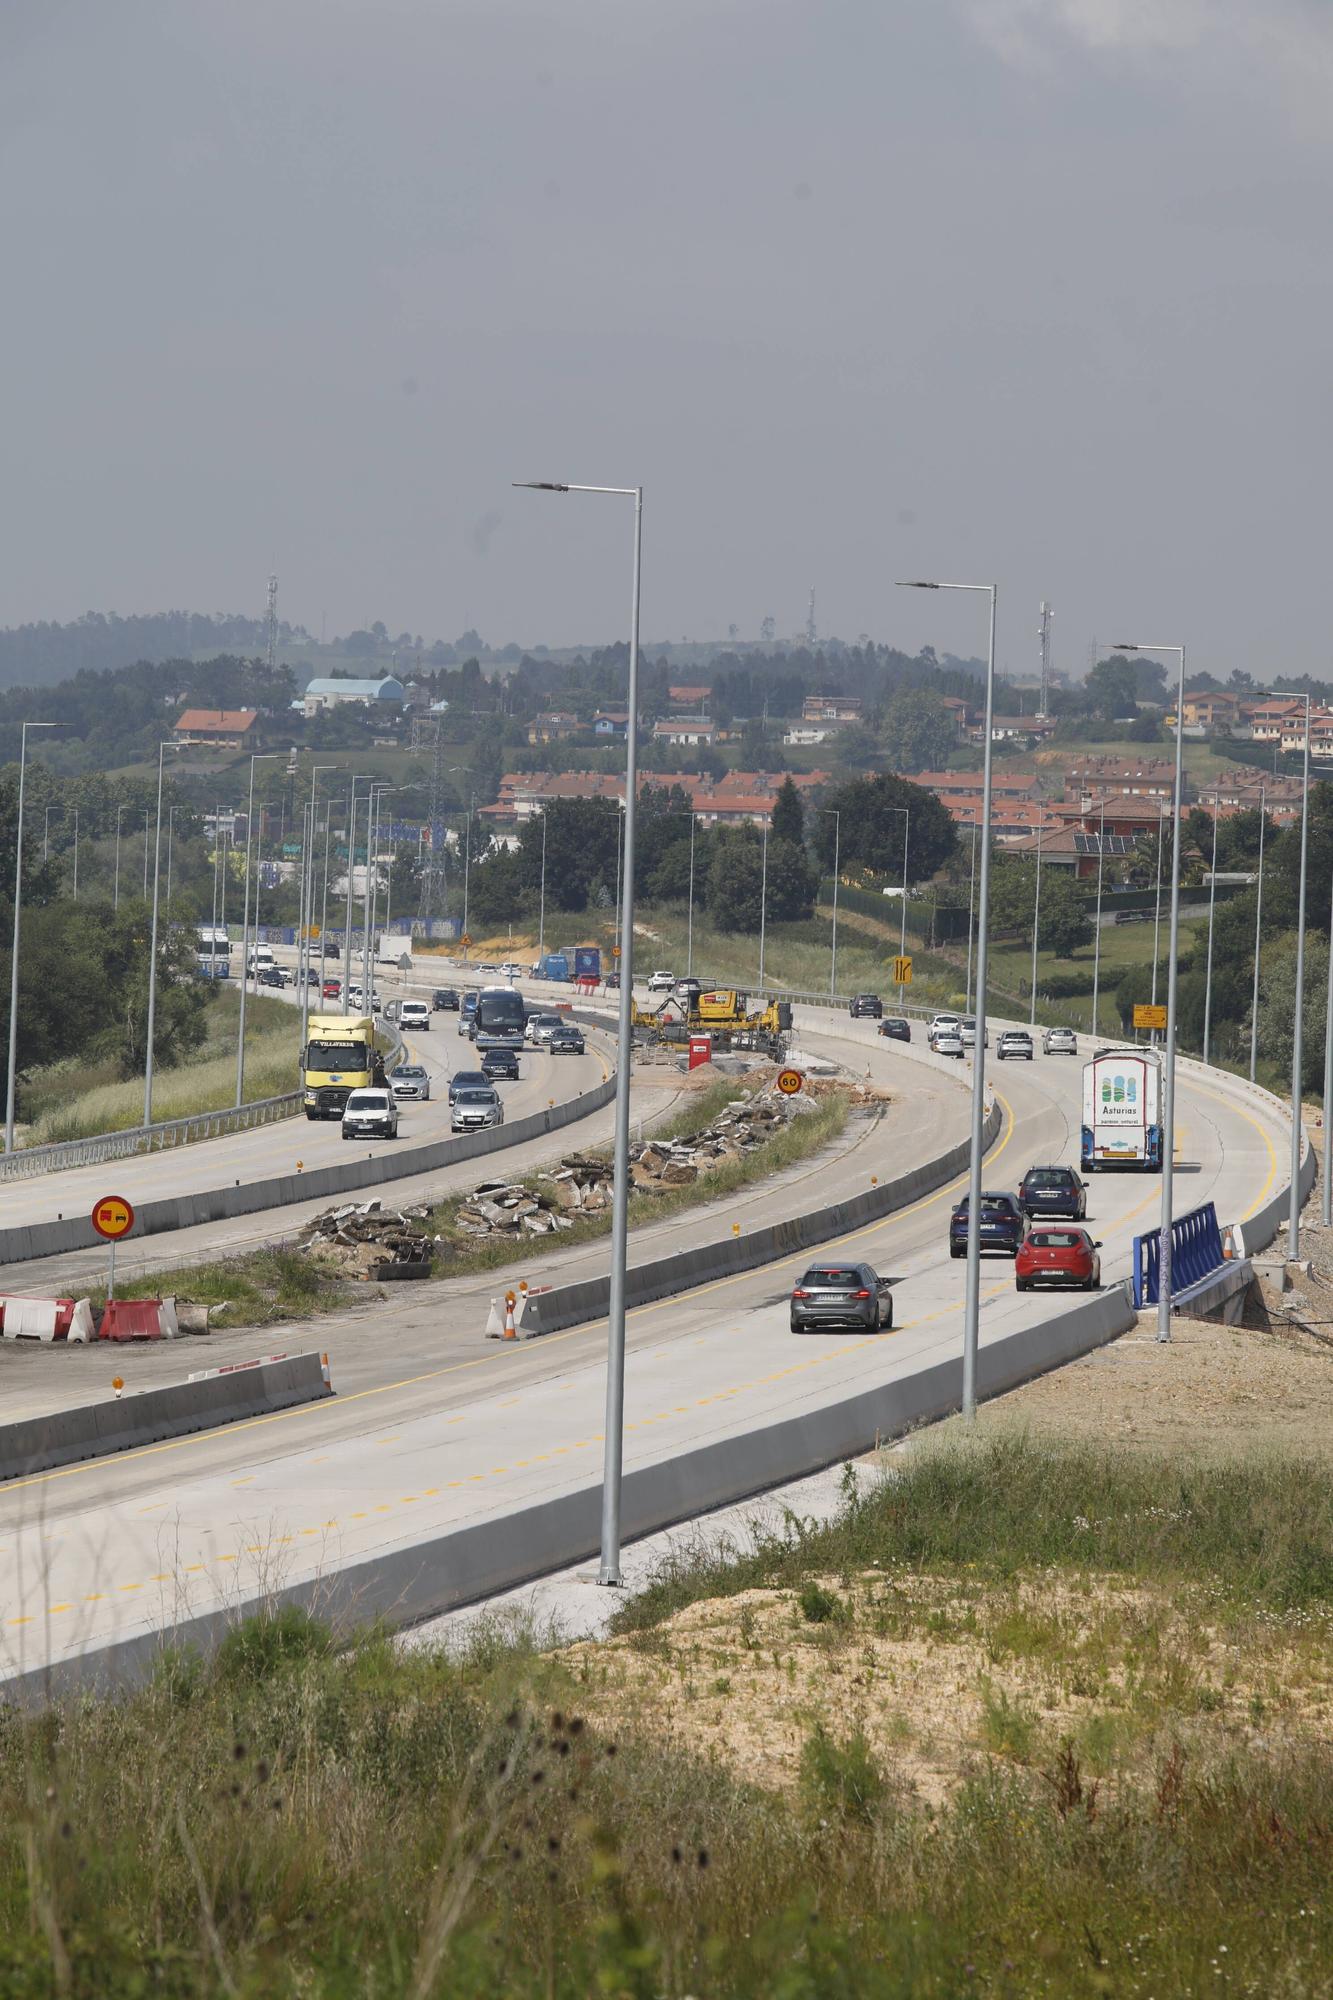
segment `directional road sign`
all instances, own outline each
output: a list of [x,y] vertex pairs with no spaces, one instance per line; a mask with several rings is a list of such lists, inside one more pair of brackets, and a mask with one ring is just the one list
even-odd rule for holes
[[1167,1008],[1163,1005],[1155,1005],[1144,1003],[1135,1003],[1133,1010],[1133,1024],[1136,1029],[1163,1030],[1167,1027]]
[[912,983],[912,958],[908,956],[896,956],[893,961],[893,982],[900,986]]

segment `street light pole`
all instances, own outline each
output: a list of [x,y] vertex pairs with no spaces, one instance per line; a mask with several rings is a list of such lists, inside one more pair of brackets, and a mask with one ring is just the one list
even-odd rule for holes
[[72,900],[77,902],[78,898],[79,823],[79,810],[77,806],[73,808],[74,831]]
[[118,911],[119,899],[120,854],[121,838],[121,820],[126,807],[122,804],[117,809],[115,843],[114,886],[113,895],[113,909]]
[[254,812],[254,784],[255,766],[258,761],[270,761],[279,753],[252,753],[250,763],[244,881],[240,1000],[238,1025],[235,1104],[238,1110],[243,1102],[246,1006],[249,972],[250,883]]
[[1038,822],[1038,840],[1034,902],[1034,915],[1030,996],[1030,1029],[1035,1029],[1036,1021],[1039,933],[1040,897],[1044,826],[1044,808],[1040,808],[1042,815]]
[[840,809],[827,809],[821,809],[825,815],[835,817],[835,849],[833,871],[833,883],[830,994],[831,1001],[836,999],[836,972],[838,893],[840,869]]
[[988,949],[990,828],[991,816],[997,585],[916,583],[905,587],[962,590],[989,595],[989,629],[984,730],[982,819],[985,836],[982,849],[977,935],[977,993],[969,1179],[967,1265],[964,1326],[962,1407],[966,1422],[975,1422],[980,1300],[980,1211],[985,1118],[986,995]]
[[768,829],[766,824],[761,830],[761,912],[759,958],[759,977],[758,981],[761,996],[764,989],[765,976],[766,926],[766,896]]
[[544,807],[541,815],[542,823],[542,839],[541,862],[538,960],[540,964],[544,959],[544,925],[546,873],[547,827],[547,815]]
[[1301,1198],[1299,1184],[1302,1127],[1303,1002],[1308,854],[1310,765],[1310,693],[1300,695],[1282,690],[1273,690],[1274,696],[1305,701],[1305,712],[1297,943],[1291,1096],[1291,1175],[1288,1226],[1288,1260],[1295,1261],[1299,1256]]
[[55,728],[53,723],[24,721],[21,730],[20,778],[17,805],[14,907],[11,946],[11,968],[5,1130],[5,1153],[11,1155],[14,1149],[15,1101],[22,876],[23,824],[26,776],[26,738],[29,729]]
[[1164,839],[1163,835],[1161,802],[1160,797],[1157,802],[1159,819],[1156,891],[1151,999],[1153,1006],[1157,1004],[1158,967],[1160,956],[1160,936],[1162,873]]
[[692,809],[691,814],[688,909],[687,920],[687,977],[692,976],[693,968],[693,913],[694,897],[696,816]]
[[152,1095],[154,1071],[154,1056],[161,847],[161,828],[164,756],[166,748],[187,748],[187,739],[160,741],[157,789],[152,908],[149,955],[143,1126],[151,1126]]
[[971,828],[971,868],[969,892],[969,915],[966,984],[965,1013],[972,1014],[972,976],[974,941],[976,884],[976,870],[978,825],[974,822]]
[[1095,1040],[1099,1032],[1098,1015],[1099,993],[1100,947],[1105,837],[1105,794],[1101,801],[1098,843],[1098,867],[1094,948],[1094,979],[1092,1001],[1092,1033]]
[[902,813],[904,818],[903,877],[900,934],[900,956],[906,957],[906,912],[909,882],[909,844],[911,807],[895,807],[893,811]]
[[1179,674],[1173,796],[1173,853],[1168,950],[1167,1015],[1163,1087],[1162,1189],[1160,1222],[1157,1342],[1167,1344],[1171,1339],[1173,1194],[1174,1190],[1175,1103],[1180,897],[1180,865],[1184,735],[1183,712],[1186,650],[1183,644],[1115,644],[1111,651],[1138,654],[1164,653],[1178,656]]
[[600,1582],[609,1585],[620,1584],[621,1492],[623,1465],[625,1314],[629,1182],[630,1073],[632,1047],[635,827],[637,800],[637,732],[643,488],[575,487],[546,482],[529,482],[544,491],[605,493],[634,500],[634,525],[624,833],[623,893],[620,917],[620,969],[612,1249],[608,1327],[608,1355],[601,1535]]
[[1208,1064],[1210,1060],[1212,980],[1219,810],[1218,794],[1215,789],[1213,796],[1213,823],[1208,935],[1206,964],[1205,1006],[1203,1036],[1203,1063]]
[[[1261,806],[1255,924],[1249,1076],[1251,1083],[1256,1081],[1257,1053],[1257,1030],[1259,998],[1260,952],[1263,888],[1263,870],[1266,818],[1266,788],[1261,785]],[[1329,944],[1333,951],[1333,935]],[[1325,1117],[1325,1132],[1329,1126]],[[1326,1064],[1326,1085],[1328,1069]]]

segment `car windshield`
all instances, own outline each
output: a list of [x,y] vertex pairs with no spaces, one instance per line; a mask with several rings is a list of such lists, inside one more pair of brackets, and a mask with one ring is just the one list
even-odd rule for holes
[[1047,1231],[1035,1231],[1030,1239],[1033,1245],[1040,1248],[1071,1248],[1080,1246],[1083,1241],[1081,1234],[1068,1231]]
[[375,1091],[352,1092],[347,1101],[347,1110],[352,1111],[376,1111],[386,1109],[389,1101],[387,1092]]
[[456,1101],[465,1106],[488,1106],[495,1102],[493,1092],[488,1089],[468,1089],[457,1093]]
[[557,1015],[547,1013],[534,1016],[535,1024],[539,1027],[557,1027],[562,1025],[561,1018]]
[[424,1067],[413,1065],[400,1065],[393,1073],[395,1078],[399,1080],[418,1080],[424,1077],[425,1073]]
[[522,996],[510,988],[488,988],[482,992],[476,1007],[477,1026],[479,1031],[522,1033],[525,1025],[525,1008]]
[[801,1281],[801,1288],[830,1288],[849,1289],[860,1288],[863,1283],[862,1273],[854,1267],[814,1267],[807,1271]]
[[1070,1183],[1070,1175],[1067,1170],[1053,1169],[1034,1169],[1029,1172],[1025,1180],[1029,1187],[1038,1190],[1060,1190],[1068,1187]]
[[455,1090],[477,1088],[487,1083],[483,1071],[458,1073],[453,1080]]

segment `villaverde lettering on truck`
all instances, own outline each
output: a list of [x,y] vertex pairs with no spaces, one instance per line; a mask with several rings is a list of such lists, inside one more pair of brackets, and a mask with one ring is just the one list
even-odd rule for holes
[[371,1086],[376,1080],[376,1065],[387,1045],[372,1016],[314,1015],[309,1018],[307,1043],[303,1053],[302,1080],[305,1113],[308,1119],[341,1119],[348,1096],[354,1090]]

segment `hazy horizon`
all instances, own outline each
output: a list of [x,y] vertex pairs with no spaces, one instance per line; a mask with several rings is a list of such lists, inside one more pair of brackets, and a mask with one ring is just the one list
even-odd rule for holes
[[1000,664],[1017,675],[1035,667],[1038,601],[1054,603],[1053,663],[1081,676],[1095,640],[1186,640],[1193,669],[1324,675],[1322,459],[1330,289],[1327,106],[1333,20],[1312,0],[839,0],[818,9],[789,0],[577,0],[291,1],[195,11],[156,0],[11,0],[1,32],[10,395],[0,625],[223,603],[262,617],[268,571],[279,573],[281,614],[316,635],[370,624],[565,648],[625,636],[631,517],[625,501],[512,492],[524,477],[644,485],[644,634],[659,643],[800,632],[812,583],[819,630],[969,657],[984,650],[984,604],[894,591],[899,576],[998,581]]

